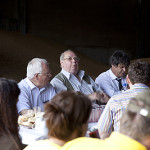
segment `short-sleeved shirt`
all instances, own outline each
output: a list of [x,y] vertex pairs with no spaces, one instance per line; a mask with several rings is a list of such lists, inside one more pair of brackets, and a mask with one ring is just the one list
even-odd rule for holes
[[142,92],[147,89],[150,89],[145,84],[137,83],[136,83],[128,90],[123,93],[121,93],[110,98],[110,99],[106,105],[104,110],[98,122],[98,127],[99,131],[102,131],[107,133],[111,133],[113,130],[119,132],[120,130],[120,120],[123,114],[123,112],[126,108],[131,98],[135,97],[138,93]]
[[93,138],[83,137],[77,138],[73,140],[66,143],[62,148],[62,150],[146,150],[146,147],[144,145],[137,141],[127,136],[120,133],[114,132],[109,136],[111,137],[107,138],[104,140]]
[[40,89],[35,86],[28,78],[26,78],[22,80],[18,83],[18,85],[21,91],[17,105],[18,113],[23,110],[26,109],[33,109],[35,107],[39,107],[37,106],[41,107],[41,111],[44,111],[44,104],[52,99],[53,97],[56,93],[54,88],[50,83],[45,87]]
[[[96,78],[95,83],[97,83],[104,92],[111,97],[114,95],[115,95],[123,92],[121,90],[120,92],[118,81],[116,80],[117,78],[113,73],[110,68],[109,70],[106,70],[108,71],[102,73]],[[124,88],[123,89],[124,91],[127,90],[127,86],[126,86],[127,84],[126,77],[122,77],[121,80],[122,85],[126,85],[122,87]]]
[[[62,69],[61,73],[63,73],[71,84],[73,88],[75,91],[79,91],[86,95],[91,94],[94,92],[93,89],[93,88],[97,91],[101,91],[100,87],[96,84],[95,83],[91,77],[89,77],[90,79],[90,84],[89,84],[84,80],[83,79],[84,74],[85,76],[85,72],[82,70],[81,69],[78,73],[78,75],[81,80],[80,82],[75,75],[65,71],[65,70]],[[56,93],[58,93],[62,91],[66,91],[67,89],[67,88],[62,81],[61,82],[58,78],[54,77],[51,81],[51,83],[55,89],[56,91]]]

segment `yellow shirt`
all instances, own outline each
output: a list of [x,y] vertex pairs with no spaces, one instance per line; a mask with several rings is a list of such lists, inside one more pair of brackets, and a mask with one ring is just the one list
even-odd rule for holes
[[61,150],[146,150],[146,147],[140,143],[133,139],[129,138],[129,137],[119,133],[115,132],[113,132],[110,137],[104,140],[97,139],[93,138],[83,137],[82,138],[78,138],[67,143],[63,146]]
[[85,137],[81,137],[79,138],[78,138],[66,143],[62,148],[61,150],[101,150],[100,148],[102,144],[102,140],[95,138]]
[[45,140],[41,140],[34,142],[31,144],[30,143],[27,147],[26,146],[24,150],[58,150],[62,147],[54,143],[47,139]]

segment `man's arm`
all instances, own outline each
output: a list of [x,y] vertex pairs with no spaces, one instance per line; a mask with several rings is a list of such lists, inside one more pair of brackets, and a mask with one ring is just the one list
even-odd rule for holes
[[98,100],[98,102],[101,98],[101,93],[99,92],[94,92],[94,93],[87,95],[88,97],[91,101]]
[[98,92],[95,92],[91,94],[87,95],[90,100],[93,101],[97,100],[98,101],[101,103],[105,103],[106,104],[110,98],[109,96],[102,92],[96,91]]
[[27,90],[28,89],[23,86],[19,86],[19,87],[21,91],[21,92],[18,98],[17,106],[18,112],[19,114],[23,114],[27,113],[28,110],[31,109],[30,103],[29,100],[29,91]]
[[98,130],[98,131],[100,138],[100,139],[104,140],[106,138],[110,136],[110,133],[109,133],[102,131]]
[[20,110],[20,115],[23,115],[28,113],[28,110],[33,110],[31,109],[25,109],[21,111]]
[[111,104],[111,98],[106,105],[104,110],[99,119],[98,123],[97,127],[98,125],[98,130],[100,137],[101,138],[103,139],[107,137],[111,134],[113,127],[113,118],[111,110],[111,106],[112,102]]

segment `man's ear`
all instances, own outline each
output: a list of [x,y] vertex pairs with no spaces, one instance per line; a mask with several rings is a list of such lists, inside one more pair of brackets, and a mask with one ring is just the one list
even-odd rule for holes
[[38,79],[38,75],[40,74],[36,74],[34,75],[34,79],[38,80],[36,79]]
[[131,84],[128,73],[126,77],[128,85],[130,85]]
[[63,60],[60,60],[60,66],[62,69],[63,64]]

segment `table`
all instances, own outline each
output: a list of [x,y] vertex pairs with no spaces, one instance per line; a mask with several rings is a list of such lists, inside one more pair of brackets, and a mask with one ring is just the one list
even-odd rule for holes
[[36,118],[36,124],[35,128],[31,128],[24,126],[20,125],[19,128],[19,133],[21,137],[22,141],[23,144],[27,145],[39,139],[45,139],[43,138],[48,137],[48,129],[47,129],[45,120],[44,120],[40,117],[38,118]]
[[[45,126],[44,123],[43,126],[38,127],[40,128],[33,128],[33,129],[20,125],[19,128],[19,133],[21,137],[22,141],[23,144],[27,145],[37,140],[47,138],[48,136],[48,130],[45,123]],[[88,123],[88,129],[95,128],[97,127],[97,122],[93,122],[95,123]],[[88,130],[86,135],[87,137],[88,135]]]
[[23,144],[27,145],[43,137],[49,136],[48,135],[48,131],[47,133],[45,132],[41,133],[43,132],[40,132],[34,128],[35,129],[31,129],[27,127],[23,126],[20,125],[19,128],[19,133],[21,137],[22,141]]

